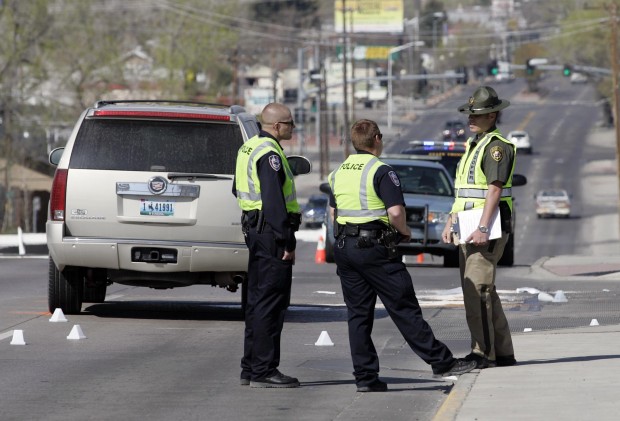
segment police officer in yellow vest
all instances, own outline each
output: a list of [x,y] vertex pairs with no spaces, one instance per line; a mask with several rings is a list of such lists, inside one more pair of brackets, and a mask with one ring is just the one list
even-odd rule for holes
[[247,301],[245,311],[244,353],[241,363],[240,384],[263,388],[290,388],[299,386],[299,379],[279,373],[281,335],[285,313],[290,301],[292,274],[296,245],[295,233],[298,229],[301,221],[300,207],[297,201],[293,175],[279,141],[290,140],[295,126],[290,110],[282,104],[270,103],[261,112],[262,129],[258,135],[245,142],[238,151],[233,191],[242,210],[242,227],[249,252]]
[[[454,226],[457,222],[456,212],[472,209],[483,209],[478,228],[460,246],[460,274],[463,291],[467,323],[471,334],[471,352],[465,359],[476,362],[479,369],[498,366],[508,366],[516,364],[510,330],[495,285],[496,267],[511,232],[512,198],[511,188],[516,156],[516,146],[502,136],[496,126],[500,110],[510,106],[509,101],[500,99],[492,87],[482,86],[475,91],[467,103],[457,109],[468,116],[469,129],[474,135],[468,139],[465,153],[458,164],[455,182],[455,198],[450,217],[443,231],[443,241],[460,243]],[[499,209],[502,232],[501,238],[489,240],[489,227],[493,217]]]
[[398,176],[392,168],[378,159],[383,149],[382,135],[376,123],[370,120],[359,120],[352,126],[351,139],[357,154],[352,155],[328,176],[332,192],[330,196],[330,210],[337,224],[334,231],[336,236],[335,259],[348,312],[349,339],[355,379],[358,392],[381,392],[387,390],[387,384],[379,379],[379,364],[378,355],[371,337],[376,299],[380,298],[390,316],[413,351],[431,366],[435,375],[444,376],[463,374],[475,368],[475,363],[455,359],[447,346],[435,338],[431,328],[423,318],[410,277],[400,255],[392,253],[398,240],[408,242],[412,233],[406,222],[404,200]]

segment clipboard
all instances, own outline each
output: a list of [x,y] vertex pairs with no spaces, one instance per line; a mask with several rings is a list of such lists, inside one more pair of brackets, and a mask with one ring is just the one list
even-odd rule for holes
[[[465,239],[469,237],[478,228],[483,211],[482,208],[468,210],[457,212],[457,226],[455,230],[459,235],[459,240],[460,244],[465,244]],[[499,207],[495,211],[490,223],[488,227],[489,231],[489,239],[491,240],[501,238],[502,234]]]

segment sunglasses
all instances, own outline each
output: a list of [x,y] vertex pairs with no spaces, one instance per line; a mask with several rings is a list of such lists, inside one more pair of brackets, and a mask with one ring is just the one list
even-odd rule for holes
[[296,126],[293,120],[285,122],[280,121],[276,123],[281,124],[289,125],[293,128],[297,127]]

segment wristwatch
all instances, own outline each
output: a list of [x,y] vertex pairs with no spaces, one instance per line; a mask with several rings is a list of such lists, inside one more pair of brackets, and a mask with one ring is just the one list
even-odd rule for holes
[[486,226],[480,225],[479,227],[478,225],[478,230],[483,233],[488,233],[488,228]]

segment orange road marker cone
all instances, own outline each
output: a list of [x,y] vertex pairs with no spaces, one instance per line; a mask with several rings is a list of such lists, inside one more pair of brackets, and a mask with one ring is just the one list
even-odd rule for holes
[[424,256],[422,253],[417,255],[417,263],[424,263]]
[[323,235],[320,235],[317,243],[317,247],[315,255],[315,263],[320,264],[326,263],[326,262],[325,240]]

